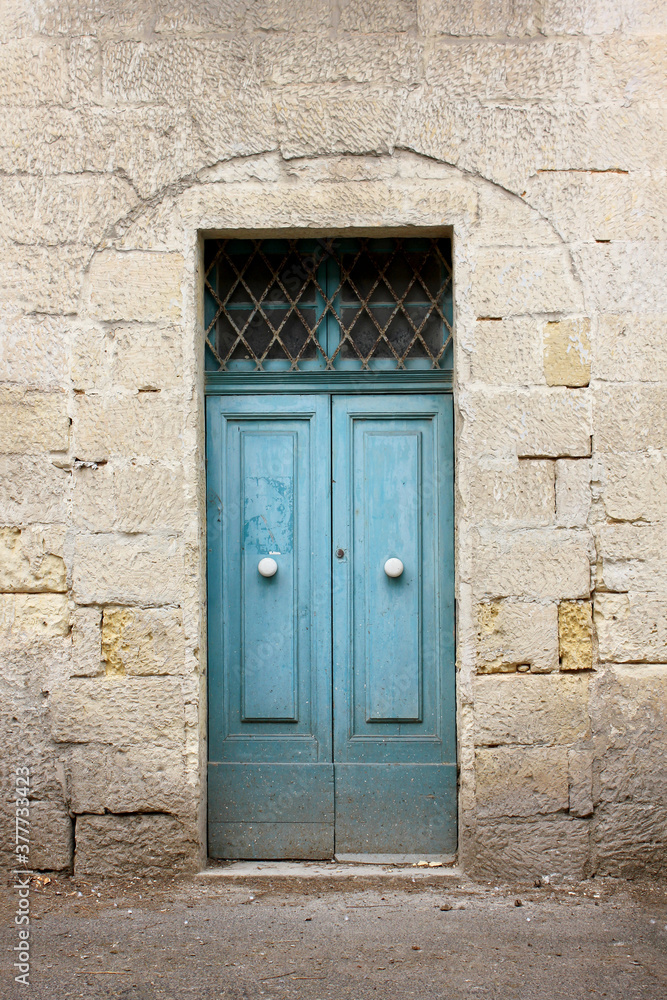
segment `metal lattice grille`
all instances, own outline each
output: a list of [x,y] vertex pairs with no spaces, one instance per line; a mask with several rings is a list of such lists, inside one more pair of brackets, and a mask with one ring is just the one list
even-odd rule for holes
[[452,310],[451,244],[449,239],[403,238],[390,239],[334,238],[322,239],[208,240],[205,251],[206,327],[206,366],[209,371],[421,370],[451,368]]

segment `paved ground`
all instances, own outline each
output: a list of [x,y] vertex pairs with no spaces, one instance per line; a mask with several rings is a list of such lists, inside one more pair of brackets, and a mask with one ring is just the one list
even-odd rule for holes
[[2,947],[0,997],[160,1000],[181,998],[247,1000],[257,997],[309,1000],[430,998],[508,1000],[592,1000],[596,998],[667,1000],[667,887],[658,885],[592,880],[582,883],[503,885],[473,881],[440,868],[425,872],[414,869],[346,869],[331,865],[309,873],[307,865],[287,876],[272,869],[245,869],[212,877],[131,880],[67,878],[33,880],[31,902],[33,936],[30,988],[14,984],[11,970],[16,894],[9,881],[0,907]]

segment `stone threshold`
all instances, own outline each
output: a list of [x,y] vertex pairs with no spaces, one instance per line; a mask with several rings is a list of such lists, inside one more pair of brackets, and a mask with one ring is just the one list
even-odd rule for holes
[[388,858],[402,858],[407,856],[367,855],[363,858],[376,859],[367,861],[335,860],[331,862],[285,861],[235,861],[218,864],[213,863],[197,874],[197,878],[230,880],[285,879],[376,879],[384,877],[419,880],[430,879],[460,879],[463,875],[462,870],[454,865],[451,857],[420,857],[421,861],[429,860],[431,864],[418,866],[414,861],[384,860]]

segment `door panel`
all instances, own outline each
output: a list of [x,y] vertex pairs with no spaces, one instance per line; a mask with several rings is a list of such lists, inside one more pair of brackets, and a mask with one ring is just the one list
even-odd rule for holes
[[[209,673],[209,848],[213,857],[254,857],[270,843],[273,857],[330,857],[333,849],[333,776],[331,748],[330,514],[330,435],[329,402],[326,397],[209,397],[207,401]],[[268,556],[279,566],[274,576],[264,577],[258,572],[259,561]]]
[[[434,854],[455,850],[455,805],[456,799],[454,675],[452,397],[434,394],[374,397],[340,397],[333,399],[333,546],[345,554],[333,564],[334,752],[336,783],[336,853],[401,853],[410,829],[412,849]],[[405,564],[401,576],[392,579],[384,572],[385,561],[394,556]]]

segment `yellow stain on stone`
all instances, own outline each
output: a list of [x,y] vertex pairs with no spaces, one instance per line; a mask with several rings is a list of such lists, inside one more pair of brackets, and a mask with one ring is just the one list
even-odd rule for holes
[[590,320],[586,318],[577,318],[556,322],[550,322],[545,326],[543,349],[544,371],[547,384],[554,386],[583,387],[588,385],[590,381],[591,355],[590,342]]
[[559,651],[561,670],[566,671],[588,670],[592,669],[593,652],[592,647],[592,606],[590,602],[560,602],[558,612]]
[[102,634],[102,658],[105,663],[105,674],[110,675],[122,675],[126,673],[123,651],[126,630],[133,620],[134,616],[132,610],[125,608],[106,608],[103,615]]

